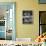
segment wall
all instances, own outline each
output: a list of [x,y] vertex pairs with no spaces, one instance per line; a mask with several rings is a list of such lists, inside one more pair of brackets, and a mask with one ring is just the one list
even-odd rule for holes
[[[2,0],[4,1],[0,1],[1,2],[16,2],[16,37],[19,38],[26,38],[24,37],[29,38],[36,38],[38,36],[39,32],[39,7],[41,11],[42,9],[45,10],[46,6],[45,9],[43,6],[45,6],[45,5],[38,5],[38,0]],[[22,24],[22,11],[25,10],[32,10],[33,12],[33,24],[29,24],[25,25],[27,24]]]
[[[39,27],[38,23],[39,25],[38,21],[39,22],[38,16],[39,18],[38,14],[39,16],[38,12],[39,8],[38,10],[39,5],[38,7],[38,1],[36,0],[22,0],[24,1],[20,0],[18,1],[17,0],[16,5],[17,3],[18,2],[17,8],[17,13],[18,13],[16,17],[17,19],[17,37],[19,38],[23,37],[21,38],[26,38],[24,37],[29,38],[36,38],[38,35],[39,29],[38,25]],[[33,24],[27,24],[29,25],[23,24],[22,23],[22,11],[25,10],[32,10],[33,12]]]

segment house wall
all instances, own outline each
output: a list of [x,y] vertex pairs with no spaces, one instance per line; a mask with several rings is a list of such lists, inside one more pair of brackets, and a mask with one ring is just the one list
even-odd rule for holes
[[[38,3],[38,0],[2,0],[4,1],[0,0],[0,2],[16,2],[16,37],[19,38],[31,38],[35,39],[39,34],[39,10],[46,10],[46,5],[42,4],[44,5]],[[22,13],[23,10],[32,10],[33,14],[33,23],[31,24],[23,24],[22,21],[22,16],[23,18]]]

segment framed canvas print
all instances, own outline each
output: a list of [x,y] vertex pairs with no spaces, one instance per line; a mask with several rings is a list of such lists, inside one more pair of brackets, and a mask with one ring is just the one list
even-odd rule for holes
[[32,11],[24,10],[23,13],[23,24],[32,24],[33,22],[33,18]]
[[0,40],[15,40],[15,11],[16,9],[15,10],[16,5],[15,4],[17,3],[13,2],[0,2]]
[[39,34],[42,34],[46,32],[46,11],[40,11],[39,14]]
[[39,3],[42,4],[46,4],[46,0],[39,0]]

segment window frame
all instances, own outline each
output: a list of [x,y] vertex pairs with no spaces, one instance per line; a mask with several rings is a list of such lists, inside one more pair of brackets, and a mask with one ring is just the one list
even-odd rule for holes
[[40,0],[38,0],[39,4],[46,4],[46,2],[40,2]]
[[39,36],[42,34],[40,30],[40,26],[45,25],[46,25],[46,24],[40,24],[40,12],[46,12],[46,11],[39,11]]

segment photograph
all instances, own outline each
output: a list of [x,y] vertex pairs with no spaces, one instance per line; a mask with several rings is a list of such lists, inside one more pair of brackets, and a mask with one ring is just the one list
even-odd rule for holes
[[46,0],[0,0],[0,43],[1,45],[0,46],[46,46]]
[[29,10],[25,11],[27,10],[23,11],[23,20],[22,18],[23,24],[32,24],[33,22],[33,18],[32,11],[27,11]]

